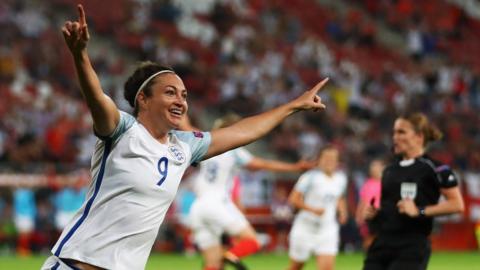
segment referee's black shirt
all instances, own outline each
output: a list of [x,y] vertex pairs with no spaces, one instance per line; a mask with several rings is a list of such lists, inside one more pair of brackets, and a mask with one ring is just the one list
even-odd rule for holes
[[430,235],[432,228],[433,218],[429,217],[418,217],[414,218],[410,217],[405,214],[400,214],[397,205],[398,201],[402,198],[401,194],[402,192],[414,199],[415,204],[419,207],[437,204],[441,194],[439,189],[453,187],[458,185],[457,179],[451,170],[450,167],[432,159],[426,155],[410,160],[397,160],[385,168],[383,172],[382,179],[381,208],[373,223],[379,235],[391,236],[424,235]]

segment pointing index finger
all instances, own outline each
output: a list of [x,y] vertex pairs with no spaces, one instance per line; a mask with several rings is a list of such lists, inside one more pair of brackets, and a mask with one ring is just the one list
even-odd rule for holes
[[313,88],[312,87],[312,91],[316,94],[322,89],[324,85],[328,82],[329,78],[328,77],[326,78],[321,81]]
[[80,26],[84,26],[86,23],[85,13],[82,5],[80,4],[78,4],[77,7],[79,15],[79,20]]

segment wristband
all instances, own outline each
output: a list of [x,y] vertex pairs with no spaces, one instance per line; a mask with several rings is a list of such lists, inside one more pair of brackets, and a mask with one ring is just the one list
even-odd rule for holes
[[423,207],[418,207],[419,213],[419,217],[423,218],[426,217],[425,208],[426,207],[421,206]]

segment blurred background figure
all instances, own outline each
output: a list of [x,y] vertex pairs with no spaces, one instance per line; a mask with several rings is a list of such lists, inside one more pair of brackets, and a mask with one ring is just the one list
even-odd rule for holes
[[2,194],[2,197],[0,201],[0,254],[7,255],[14,254],[16,245],[17,238],[17,234],[14,223],[12,202],[11,201],[11,197],[7,195]]
[[276,236],[276,241],[275,252],[283,252],[287,250],[288,246],[288,234],[290,227],[291,222],[294,214],[294,210],[288,202],[288,192],[285,188],[281,187],[277,187],[274,194],[271,205],[271,209],[272,217],[274,221],[277,235]]
[[367,250],[373,240],[375,234],[375,230],[372,225],[370,228],[363,218],[363,213],[365,212],[365,208],[372,204],[378,209],[380,205],[381,193],[381,176],[385,165],[383,161],[378,159],[375,159],[370,162],[369,169],[369,176],[362,186],[360,190],[359,197],[359,201],[357,206],[356,215],[356,220],[362,239],[363,239],[362,246],[364,250]]
[[[240,270],[248,269],[241,261],[242,258],[260,251],[261,243],[255,230],[242,212],[237,206],[239,201],[238,192],[234,187],[239,183],[238,173],[240,169],[257,170],[266,170],[280,172],[300,172],[312,167],[310,163],[303,161],[299,161],[295,163],[266,159],[254,156],[244,147],[239,147],[214,157],[204,160],[200,164],[199,172],[194,182],[196,198],[192,206],[189,218],[194,235],[195,241],[201,252],[205,265],[204,270],[218,270],[229,264]],[[214,122],[213,130],[221,130],[233,125],[242,119],[237,114],[229,113]],[[223,233],[227,234],[232,240],[232,245],[225,250],[221,242]],[[187,124],[182,128],[186,130],[194,130]]]
[[335,267],[335,258],[339,250],[340,240],[340,224],[344,225],[347,221],[347,206],[345,198],[345,194],[347,185],[347,178],[343,171],[338,170],[340,158],[338,149],[332,146],[327,146],[320,151],[318,159],[317,168],[308,171],[302,174],[291,193],[288,200],[299,211],[296,215],[290,232],[289,241],[289,258],[290,256],[289,270],[300,270],[313,253],[315,257],[318,270],[333,270]]
[[76,180],[65,184],[59,189],[55,195],[54,199],[54,205],[56,210],[55,215],[55,226],[59,233],[64,229],[68,222],[73,218],[75,214],[81,207],[85,199],[87,191],[87,184],[88,178],[82,177],[84,176],[79,176]]
[[37,208],[35,200],[35,195],[32,189],[26,188],[17,188],[13,194],[14,220],[15,227],[18,234],[17,245],[17,253],[21,256],[25,256],[30,255],[31,251],[31,246],[32,236],[35,229],[35,221],[37,213]]

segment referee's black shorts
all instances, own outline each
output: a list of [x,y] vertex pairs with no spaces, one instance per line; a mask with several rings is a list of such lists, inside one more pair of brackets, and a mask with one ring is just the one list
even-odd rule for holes
[[392,236],[378,235],[368,250],[364,265],[363,270],[423,270],[427,269],[427,267],[431,252],[430,242],[427,236],[422,235]]

